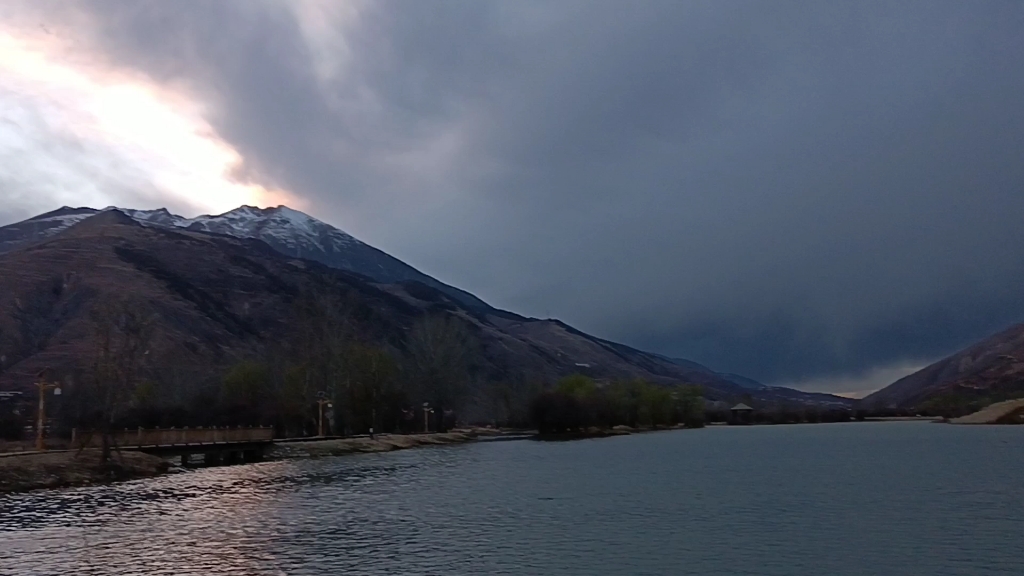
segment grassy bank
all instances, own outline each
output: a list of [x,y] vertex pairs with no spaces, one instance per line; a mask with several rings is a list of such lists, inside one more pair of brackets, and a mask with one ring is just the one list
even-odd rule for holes
[[36,489],[86,485],[153,476],[165,473],[170,465],[161,458],[134,451],[126,451],[114,456],[111,462],[102,465],[98,450],[87,450],[80,453],[73,451],[52,452],[0,457],[0,493],[28,491]]

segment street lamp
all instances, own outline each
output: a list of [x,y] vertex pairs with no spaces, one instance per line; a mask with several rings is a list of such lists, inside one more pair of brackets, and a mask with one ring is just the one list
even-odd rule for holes
[[61,395],[61,390],[58,383],[47,383],[44,376],[49,368],[45,368],[36,374],[38,380],[34,383],[39,392],[37,420],[37,430],[36,447],[37,451],[45,451],[44,433],[45,421],[45,391],[53,388],[55,397]]
[[319,436],[323,438],[324,434],[323,418],[324,412],[324,404],[329,408],[333,407],[330,400],[326,398],[325,392],[321,391],[317,393],[318,398],[317,402],[319,410],[318,427]]
[[424,417],[425,433],[429,433],[429,414],[434,413],[434,409],[430,408],[428,402],[424,402],[423,405]]

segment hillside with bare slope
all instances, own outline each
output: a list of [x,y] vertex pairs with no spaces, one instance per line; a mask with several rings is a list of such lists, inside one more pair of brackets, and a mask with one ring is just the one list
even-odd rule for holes
[[590,336],[554,320],[539,320],[489,308],[480,308],[435,287],[412,280],[389,283],[284,254],[260,240],[177,227],[148,226],[118,210],[109,210],[85,219],[56,234],[0,253],[0,326],[6,358],[0,388],[27,389],[34,373],[45,367],[70,370],[87,364],[93,351],[89,313],[96,305],[127,295],[144,303],[155,320],[151,353],[162,368],[159,373],[175,386],[197,386],[218,380],[225,369],[243,359],[261,357],[295,329],[294,303],[303,293],[328,293],[350,303],[360,341],[385,345],[402,353],[406,331],[423,315],[438,314],[456,317],[467,326],[474,340],[472,366],[475,382],[510,381],[547,382],[581,370],[599,379],[643,378],[663,384],[697,383],[703,385],[709,398],[728,400],[751,394],[770,402],[843,404],[845,400],[825,395],[745,389],[707,369],[698,369]]
[[1016,397],[1024,396],[1024,324],[1019,324],[1005,330],[902,379],[864,398],[862,402],[867,406],[908,408],[923,405],[928,402],[945,402],[952,405],[974,406]]

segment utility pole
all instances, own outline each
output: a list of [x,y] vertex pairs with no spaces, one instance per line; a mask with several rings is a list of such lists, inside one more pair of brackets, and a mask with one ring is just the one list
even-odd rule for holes
[[54,390],[55,395],[60,395],[61,391],[58,384],[54,383],[47,383],[44,376],[48,369],[44,369],[37,374],[37,382],[34,383],[39,392],[37,422],[36,451],[45,451],[44,433],[45,423],[45,392],[50,389]]
[[369,430],[370,438],[374,440],[374,431],[376,420],[377,391],[376,385],[375,387],[374,385],[372,398],[371,417],[371,421]]

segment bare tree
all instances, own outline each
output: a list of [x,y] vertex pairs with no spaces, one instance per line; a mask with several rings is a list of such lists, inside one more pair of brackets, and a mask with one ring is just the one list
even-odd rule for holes
[[53,323],[50,317],[53,305],[53,298],[49,292],[36,290],[24,297],[15,299],[11,314],[17,328],[16,336],[17,340],[17,353],[20,358],[25,358],[45,348],[48,340],[54,330]]
[[493,419],[495,424],[504,426],[525,427],[529,425],[531,400],[539,394],[543,388],[539,383],[531,383],[524,374],[514,373],[508,379],[489,383],[485,389],[489,406],[489,412]]
[[95,351],[87,382],[91,393],[87,395],[91,410],[87,423],[91,433],[100,433],[102,440],[101,462],[107,462],[111,454],[113,425],[118,416],[131,400],[146,368],[153,325],[151,316],[139,302],[125,299],[97,304],[91,311],[94,333]]
[[396,401],[403,393],[397,381],[397,365],[393,357],[387,350],[365,346],[354,346],[350,349],[349,356],[352,378],[350,405],[353,409],[353,419],[365,425],[371,434],[382,429],[380,416],[384,415],[383,422],[396,423],[400,406],[395,406]]
[[[297,356],[300,360],[301,383],[290,390],[290,394],[298,394],[300,398],[290,399],[306,407],[311,406],[318,392],[324,392],[336,401],[347,430],[352,419],[352,411],[348,401],[351,385],[351,375],[347,363],[347,351],[353,338],[354,330],[350,312],[351,304],[349,300],[326,292],[317,291],[308,293],[296,302],[297,324],[296,340],[293,344],[298,347]],[[310,423],[316,419],[311,411],[306,411]]]
[[5,333],[3,325],[0,325],[0,374],[2,374],[8,365],[9,356],[10,351],[8,347],[8,343],[5,337]]
[[451,315],[427,315],[416,322],[410,331],[407,342],[409,371],[424,400],[432,403],[438,423],[438,431],[445,431],[445,409],[458,409],[465,395],[469,377],[469,368],[472,346],[469,332],[461,320]]

